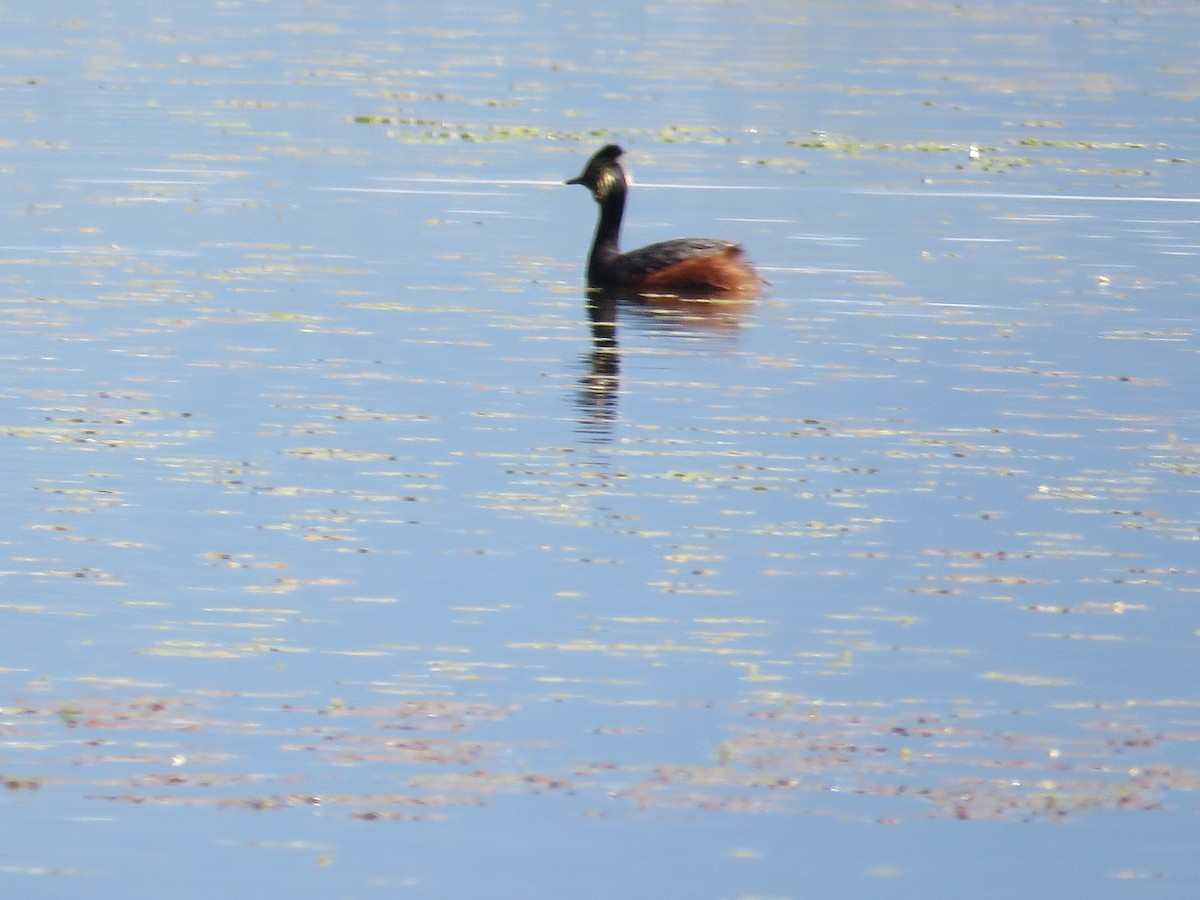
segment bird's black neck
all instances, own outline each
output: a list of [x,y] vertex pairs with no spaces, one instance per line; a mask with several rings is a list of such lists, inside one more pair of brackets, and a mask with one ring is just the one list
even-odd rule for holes
[[599,200],[600,212],[589,261],[589,272],[598,275],[603,271],[603,267],[619,254],[619,235],[626,199],[626,185],[624,177],[620,177],[609,189],[602,200]]

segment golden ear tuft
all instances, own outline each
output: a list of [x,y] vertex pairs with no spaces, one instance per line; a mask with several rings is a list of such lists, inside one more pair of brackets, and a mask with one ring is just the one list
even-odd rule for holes
[[620,180],[616,172],[611,167],[603,167],[596,173],[594,193],[597,197],[602,199],[612,192]]

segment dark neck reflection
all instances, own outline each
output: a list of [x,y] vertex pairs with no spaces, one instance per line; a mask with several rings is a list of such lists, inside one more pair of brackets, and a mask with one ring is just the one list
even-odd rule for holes
[[590,287],[585,294],[592,338],[591,349],[585,358],[586,374],[580,379],[576,402],[579,413],[579,432],[587,442],[606,443],[612,440],[612,432],[618,413],[619,376],[620,362],[617,334],[617,313],[620,297],[618,292],[598,287]]

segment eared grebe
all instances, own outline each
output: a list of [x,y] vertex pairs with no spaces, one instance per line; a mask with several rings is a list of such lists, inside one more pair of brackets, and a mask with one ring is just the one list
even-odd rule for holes
[[600,208],[599,218],[588,262],[588,282],[591,287],[630,289],[642,294],[663,294],[702,299],[715,296],[749,299],[758,292],[760,280],[752,266],[745,259],[740,245],[729,241],[700,238],[682,238],[656,243],[623,254],[619,249],[619,234],[628,187],[626,176],[618,160],[624,151],[611,143],[599,150],[590,160],[582,173],[565,184],[582,184],[591,191]]

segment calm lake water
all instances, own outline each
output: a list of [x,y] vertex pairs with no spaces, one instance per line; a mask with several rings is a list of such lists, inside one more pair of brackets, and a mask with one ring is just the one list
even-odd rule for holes
[[[620,2],[603,5],[232,2],[175,5],[65,3],[1,11],[0,435],[7,502],[0,519],[0,775],[4,779],[0,889],[10,897],[294,896],[375,897],[1186,897],[1200,889],[1200,654],[1200,127],[1197,3]],[[622,143],[634,178],[625,244],[692,234],[739,239],[770,284],[749,310],[621,308],[615,354],[592,344],[582,278],[596,208],[583,190],[561,186],[604,142]]]

